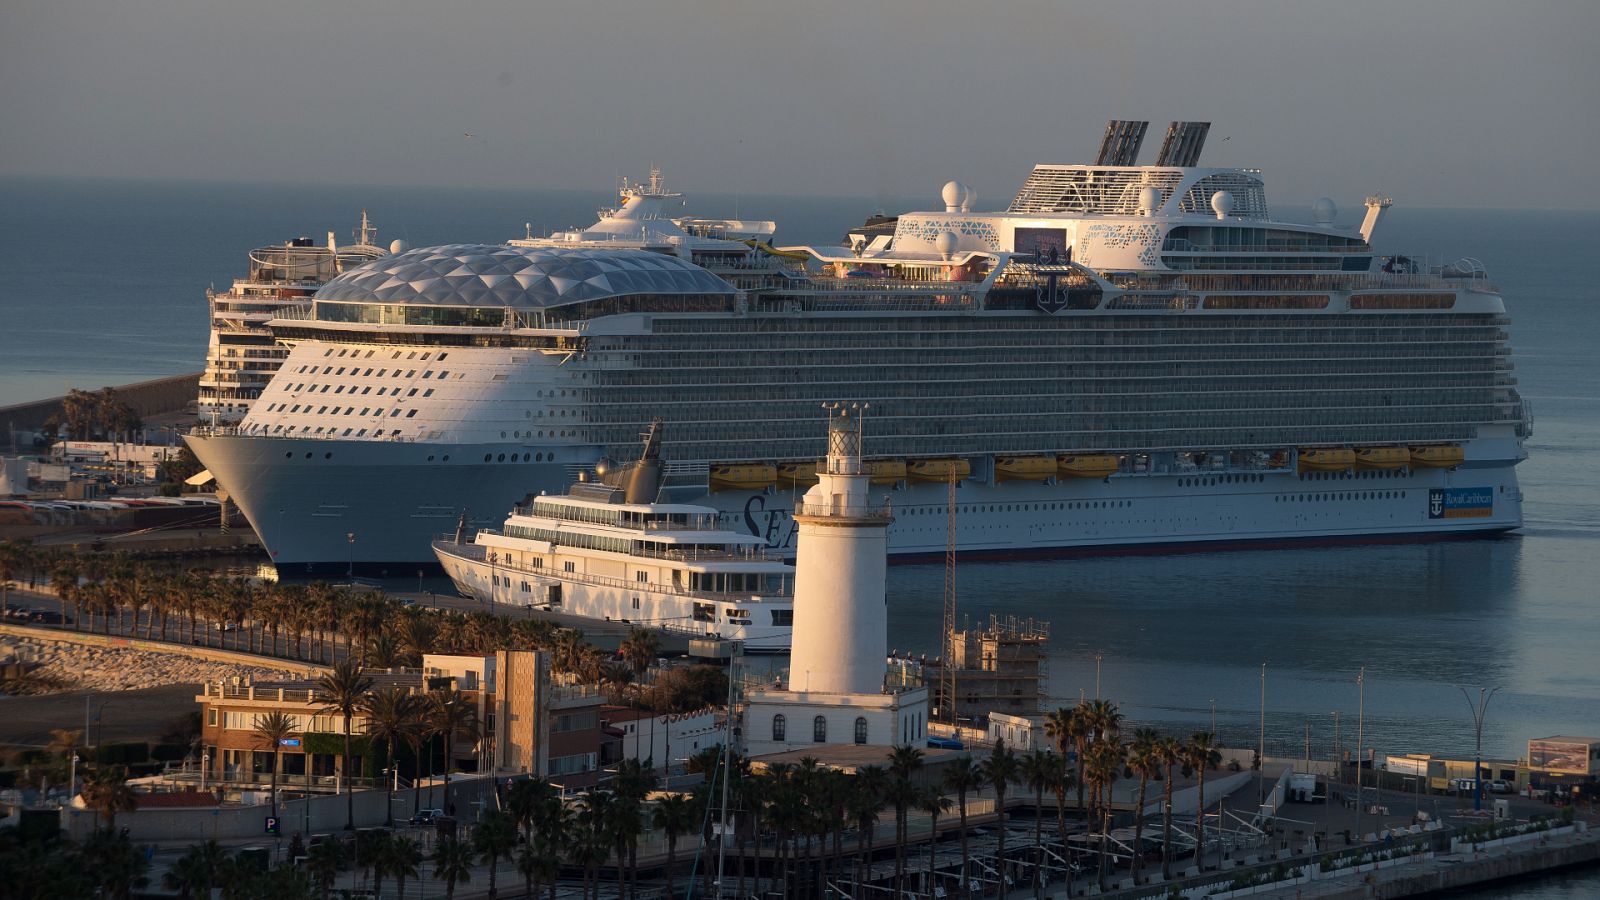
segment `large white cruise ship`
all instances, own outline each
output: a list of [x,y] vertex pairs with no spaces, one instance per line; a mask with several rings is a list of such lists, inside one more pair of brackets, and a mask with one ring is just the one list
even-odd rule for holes
[[[234,280],[229,290],[207,292],[210,330],[205,368],[199,381],[197,409],[200,421],[212,424],[233,424],[243,419],[287,354],[287,349],[276,342],[266,324],[285,309],[307,304],[317,289],[346,269],[384,255],[387,251],[373,244],[377,232],[363,210],[354,245],[338,246],[331,231],[326,245],[318,245],[305,236],[250,251],[247,276]],[[392,248],[403,248],[403,242],[396,241]]]
[[1520,527],[1522,498],[1515,476],[1530,418],[1514,387],[1504,301],[1477,264],[1429,265],[1372,246],[1387,198],[1369,198],[1360,228],[1338,228],[1332,201],[1320,201],[1310,225],[1271,219],[1259,171],[1197,166],[1205,123],[1173,123],[1155,165],[1136,164],[1146,123],[1112,122],[1095,165],[1038,165],[1005,211],[978,211],[962,184],[945,185],[942,209],[899,215],[892,234],[862,235],[848,247],[775,249],[733,225],[667,219],[658,189],[636,189],[594,229],[504,245],[457,245],[414,250],[359,265],[318,290],[309,309],[271,322],[272,334],[292,351],[241,425],[196,431],[190,445],[244,510],[285,575],[343,572],[349,561],[367,571],[410,574],[431,564],[430,535],[451,530],[460,514],[489,527],[528,492],[559,491],[604,458],[623,458],[650,420],[666,421],[671,499],[709,506],[775,548],[793,547],[792,511],[823,448],[812,424],[819,402],[841,398],[871,402],[879,424],[867,441],[868,464],[897,511],[889,552],[903,559],[943,554],[952,517],[958,552],[1001,556],[1294,540],[1402,539],[1495,532]]

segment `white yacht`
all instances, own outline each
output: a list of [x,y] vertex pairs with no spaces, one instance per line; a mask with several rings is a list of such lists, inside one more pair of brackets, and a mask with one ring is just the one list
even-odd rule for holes
[[432,542],[435,555],[462,594],[493,604],[511,604],[587,620],[604,621],[692,636],[743,641],[748,652],[777,653],[789,650],[793,611],[793,568],[769,554],[760,538],[720,529],[715,508],[656,502],[661,480],[659,427],[651,425],[640,461],[610,483],[579,482],[565,496],[531,496],[514,508],[500,529],[482,529],[469,538],[464,525],[455,535]]
[[347,269],[385,255],[388,251],[374,245],[376,230],[363,210],[354,245],[338,246],[331,231],[325,247],[304,236],[250,251],[247,275],[223,292],[207,291],[210,325],[207,358],[199,384],[197,409],[200,421],[212,424],[230,424],[242,421],[289,351],[276,342],[266,324],[288,307],[305,306],[320,287]]
[[269,327],[291,355],[240,425],[197,430],[189,443],[249,517],[283,573],[301,576],[358,569],[409,575],[434,560],[430,543],[465,511],[474,526],[492,527],[526,493],[558,492],[607,459],[625,458],[651,420],[667,420],[665,481],[669,499],[717,509],[722,524],[792,553],[794,504],[812,482],[823,447],[812,423],[817,403],[844,397],[880,411],[865,461],[896,507],[888,552],[897,559],[939,558],[953,529],[957,552],[998,557],[1312,541],[1403,540],[1478,535],[1520,527],[1523,501],[1515,473],[1532,420],[1515,387],[1505,300],[1476,262],[1428,262],[1378,246],[1388,197],[1369,197],[1359,227],[1339,226],[1333,201],[1319,201],[1310,224],[1273,218],[1259,170],[1198,166],[1206,123],[1173,123],[1154,165],[1137,162],[1146,122],[1112,122],[1092,165],[1038,165],[1005,209],[982,210],[962,183],[945,184],[940,207],[882,220],[847,246],[774,249],[760,230],[668,218],[671,195],[658,185],[634,188],[594,228],[500,245],[449,245],[382,257],[342,273]]

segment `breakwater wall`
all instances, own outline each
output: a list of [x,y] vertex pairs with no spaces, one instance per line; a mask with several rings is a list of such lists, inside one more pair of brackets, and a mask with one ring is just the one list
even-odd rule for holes
[[[166,377],[120,386],[114,388],[119,399],[130,406],[142,418],[183,411],[196,399],[200,374],[197,372]],[[19,430],[34,430],[52,415],[62,415],[63,396],[0,407],[0,435],[8,434],[12,428]],[[85,390],[97,390],[99,386],[85,386]]]

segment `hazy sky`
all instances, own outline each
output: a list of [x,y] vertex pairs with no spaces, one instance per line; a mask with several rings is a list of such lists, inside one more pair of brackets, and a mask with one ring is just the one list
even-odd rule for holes
[[701,0],[454,0],[0,0],[0,173],[276,181],[607,188],[620,173],[640,177],[655,162],[685,191],[933,197],[950,177],[970,182],[985,208],[1004,204],[1034,162],[1091,162],[1107,117],[1152,120],[1142,161],[1152,161],[1169,119],[1214,122],[1203,163],[1263,167],[1272,199],[1291,203],[1329,194],[1348,209],[1376,189],[1418,206],[1600,206],[1600,0],[1380,0],[1129,2],[886,0]]

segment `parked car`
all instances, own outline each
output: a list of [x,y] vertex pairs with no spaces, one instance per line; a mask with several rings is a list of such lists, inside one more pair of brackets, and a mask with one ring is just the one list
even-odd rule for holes
[[1485,788],[1490,792],[1504,794],[1512,792],[1512,786],[1508,781],[1497,779],[1485,782]]
[[72,624],[70,618],[64,616],[59,612],[48,610],[36,610],[31,613],[29,621],[42,624]]
[[432,825],[437,819],[445,817],[443,809],[421,809],[408,820],[410,824],[416,826],[425,826]]

